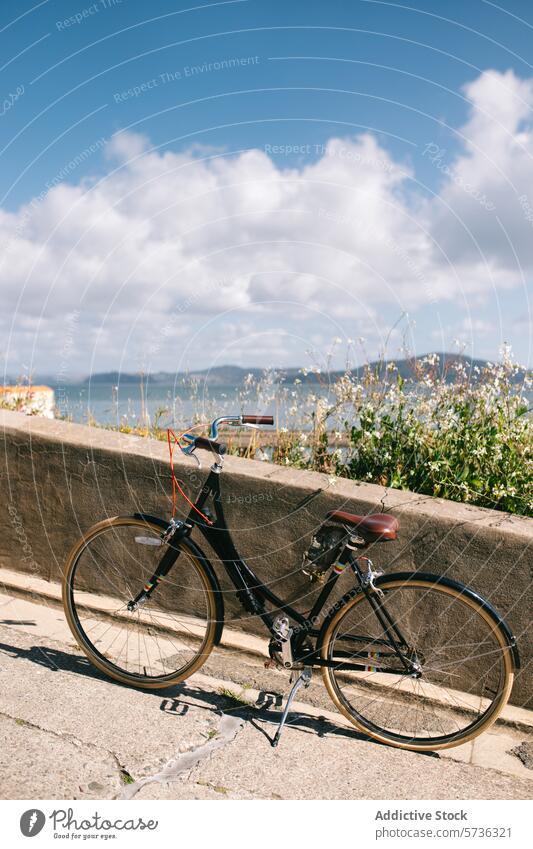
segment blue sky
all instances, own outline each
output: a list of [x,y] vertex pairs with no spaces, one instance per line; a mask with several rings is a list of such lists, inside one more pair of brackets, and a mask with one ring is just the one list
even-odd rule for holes
[[0,282],[8,308],[2,319],[4,370],[11,375],[24,369],[72,375],[110,368],[168,370],[226,364],[283,366],[322,362],[336,337],[336,365],[350,343],[358,354],[399,356],[403,343],[420,353],[453,348],[456,338],[470,354],[494,359],[507,341],[522,362],[530,362],[531,314],[527,295],[533,264],[533,114],[533,10],[528,2],[405,3],[367,1],[183,3],[106,0],[32,3],[7,0],[0,8],[2,114],[0,118]]

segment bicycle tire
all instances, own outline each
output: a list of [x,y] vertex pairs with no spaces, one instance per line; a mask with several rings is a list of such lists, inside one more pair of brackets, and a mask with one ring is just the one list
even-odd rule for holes
[[[187,581],[190,586],[190,576],[194,574],[203,590],[206,604],[205,633],[192,657],[178,669],[156,675],[146,675],[146,666],[143,673],[122,668],[96,646],[84,627],[80,614],[82,610],[95,619],[110,621],[109,628],[119,628],[117,611],[102,609],[102,596],[76,587],[76,577],[82,555],[88,551],[92,543],[101,539],[108,532],[112,532],[117,538],[119,529],[140,529],[144,535],[151,534],[154,540],[161,537],[161,526],[154,521],[130,516],[107,519],[92,526],[76,543],[69,554],[66,562],[62,584],[63,605],[67,621],[77,644],[95,667],[120,683],[151,689],[164,688],[181,682],[198,670],[206,661],[214,645],[217,626],[217,607],[216,596],[218,587],[191,542],[185,538],[172,545],[182,554],[186,553],[188,566]],[[154,634],[160,650],[160,644],[157,636],[166,633],[166,642],[175,645],[167,633],[175,634],[168,622],[168,615],[164,627],[152,612],[150,622],[137,620],[139,633],[138,641],[146,646],[146,631]],[[180,641],[200,639],[193,632],[180,636]],[[76,602],[76,593],[84,599]],[[157,592],[161,591],[162,583],[157,586]],[[146,541],[147,536],[139,537]]]

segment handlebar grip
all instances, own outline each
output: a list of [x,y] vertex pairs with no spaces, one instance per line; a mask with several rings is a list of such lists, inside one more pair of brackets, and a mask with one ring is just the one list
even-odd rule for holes
[[271,425],[275,424],[272,416],[248,415],[242,415],[242,423],[245,424]]
[[226,453],[227,447],[225,444],[217,442],[208,438],[200,436],[195,436],[194,443],[195,447],[204,449],[216,452],[217,454],[222,455]]

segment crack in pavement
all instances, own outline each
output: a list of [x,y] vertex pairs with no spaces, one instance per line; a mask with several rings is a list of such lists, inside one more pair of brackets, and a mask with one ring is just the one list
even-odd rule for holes
[[243,729],[246,723],[244,719],[224,714],[219,724],[216,737],[203,744],[199,745],[184,753],[180,754],[169,760],[162,770],[151,776],[147,776],[127,786],[117,798],[121,799],[130,800],[146,785],[152,783],[161,783],[165,781],[172,781],[185,772],[189,772],[199,763],[209,758],[217,749],[221,748],[234,741],[237,736]]
[[75,735],[67,732],[58,732],[53,729],[42,726],[37,723],[18,717],[13,716],[6,712],[0,710],[0,716],[10,720],[23,727],[30,728],[35,731],[50,735],[58,740],[65,741],[80,749],[84,749],[92,750],[100,754],[108,757],[112,766],[118,770],[118,779],[121,780],[123,776],[129,774],[126,768],[120,761],[116,753],[104,747],[88,741],[82,740]]
[[109,751],[105,747],[99,746],[91,742],[81,740],[73,734],[66,732],[59,732],[47,727],[42,726],[37,723],[18,717],[12,715],[4,711],[0,711],[0,716],[10,720],[23,727],[28,727],[32,729],[52,736],[60,740],[69,742],[76,746],[89,748],[108,755],[113,758],[116,758],[113,752]]

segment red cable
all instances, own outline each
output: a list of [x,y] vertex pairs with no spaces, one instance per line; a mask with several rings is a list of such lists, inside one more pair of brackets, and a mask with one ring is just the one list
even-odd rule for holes
[[[213,521],[208,518],[204,513],[202,513],[188,497],[181,486],[179,481],[176,477],[174,469],[173,453],[174,447],[171,442],[171,436],[176,444],[183,452],[183,449],[178,440],[183,437],[185,432],[181,434],[177,437],[172,429],[167,428],[167,438],[169,450],[170,465],[172,488],[172,518],[174,518],[176,510],[176,490],[178,490],[182,496],[190,506],[193,509],[198,513],[207,524],[212,525]],[[195,429],[191,427],[189,430]],[[200,427],[200,425],[194,427]]]

